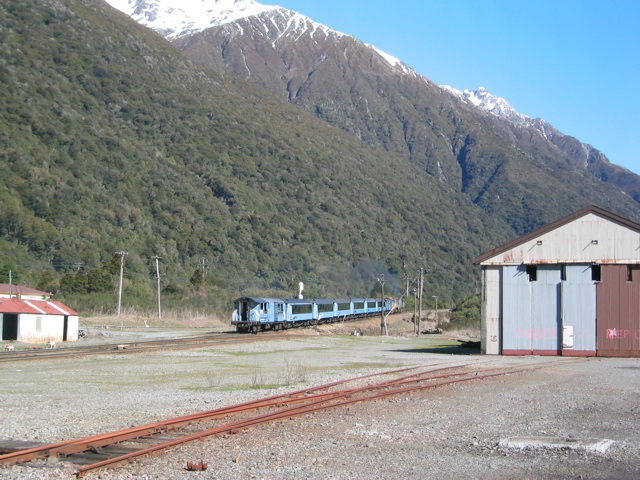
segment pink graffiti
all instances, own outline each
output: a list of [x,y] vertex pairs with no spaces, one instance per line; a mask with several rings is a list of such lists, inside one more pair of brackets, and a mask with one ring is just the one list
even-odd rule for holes
[[[632,332],[627,329],[617,329],[607,329],[606,334],[606,339],[625,339],[629,337]],[[636,340],[640,340],[640,330],[636,330],[633,335]]]
[[557,333],[555,329],[534,329],[530,330],[522,329],[515,329],[515,334],[516,338],[521,338],[541,340],[548,339],[557,339]]

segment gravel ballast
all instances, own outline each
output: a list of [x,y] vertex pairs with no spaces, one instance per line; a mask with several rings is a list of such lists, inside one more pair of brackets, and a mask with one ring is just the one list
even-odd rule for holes
[[[501,357],[476,355],[477,351],[455,347],[435,348],[443,342],[432,337],[327,336],[314,334],[271,341],[267,335],[253,343],[135,354],[125,352],[80,358],[2,363],[0,410],[3,419],[0,438],[51,443],[140,425],[357,376],[410,366],[471,364],[486,367],[546,365],[541,369],[468,382],[324,411],[174,448],[161,456],[144,458],[130,465],[88,474],[87,479],[342,479],[448,478],[463,479],[636,479],[640,477],[640,359],[580,359],[549,357]],[[58,458],[23,466],[0,467],[0,479],[74,479],[75,467]],[[579,447],[582,441],[609,442],[602,451]],[[206,471],[186,471],[187,463],[202,461],[210,465]],[[531,445],[509,446],[508,438],[531,438]]]

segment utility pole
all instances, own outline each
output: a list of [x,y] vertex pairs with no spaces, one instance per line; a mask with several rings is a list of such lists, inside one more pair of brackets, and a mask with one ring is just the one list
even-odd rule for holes
[[379,278],[377,279],[381,286],[381,302],[382,300],[381,307],[381,335],[388,335],[388,331],[386,323],[386,319],[384,313],[384,285],[385,281],[384,278],[384,274],[381,274]]
[[[124,257],[129,253],[124,251],[115,252],[115,255],[120,255],[121,258],[120,263],[119,287],[118,293],[117,314],[119,317],[121,313],[121,303],[122,293],[123,277]],[[122,324],[121,327],[122,330]]]
[[414,311],[413,315],[414,321],[414,333],[417,334],[419,330],[418,329],[418,323],[417,308],[418,304],[417,299],[417,287],[413,286],[414,302]]
[[420,329],[421,325],[422,307],[423,296],[424,278],[424,268],[420,268],[419,291],[419,300],[418,327],[418,332],[417,336],[420,337],[421,335]]
[[404,274],[404,275],[406,283],[406,297],[410,296],[409,295],[409,291],[410,275],[407,273]]
[[436,326],[437,328],[438,322],[438,296],[433,296],[431,297],[435,299],[435,305],[436,309],[435,318]]
[[159,260],[163,257],[155,256],[150,257],[154,259],[155,259],[156,266],[157,286],[158,309],[158,319],[161,323],[162,321],[161,308],[161,294],[160,279],[159,264]]
[[204,277],[205,276],[207,275],[207,269],[209,266],[206,262],[206,257],[204,256],[199,260],[200,268],[202,269]]

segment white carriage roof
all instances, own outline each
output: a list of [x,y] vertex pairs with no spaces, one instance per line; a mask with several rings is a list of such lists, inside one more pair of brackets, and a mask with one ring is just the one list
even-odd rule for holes
[[302,299],[296,298],[278,298],[256,297],[243,297],[236,300],[235,302],[246,300],[250,300],[256,303],[276,303],[299,304],[303,304],[316,303],[320,304],[333,303],[360,302],[369,301],[376,301],[380,299],[372,298],[355,298],[333,299],[320,299],[306,298]]

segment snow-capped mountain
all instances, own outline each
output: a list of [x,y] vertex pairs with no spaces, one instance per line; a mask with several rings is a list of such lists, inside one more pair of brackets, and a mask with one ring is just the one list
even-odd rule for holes
[[[210,28],[227,24],[252,17],[259,17],[265,32],[276,27],[280,36],[309,34],[313,36],[334,37],[347,36],[294,11],[278,6],[263,5],[252,0],[184,0],[180,2],[173,0],[106,0],[110,5],[132,17],[135,21],[156,31],[172,41],[204,31]],[[418,74],[397,58],[382,51],[372,45],[365,45],[375,51],[388,62],[390,66],[408,74],[418,76]],[[274,44],[279,39],[275,37]]]
[[[503,144],[502,151],[506,151],[518,142],[525,142],[516,149],[535,159],[557,158],[561,164],[570,164],[590,172],[605,182],[628,173],[621,167],[610,164],[602,153],[574,138],[562,134],[546,121],[521,114],[506,101],[482,88],[472,91],[437,85],[396,58],[351,36],[332,29],[296,12],[277,6],[267,6],[251,0],[106,0],[114,7],[129,15],[138,22],[160,33],[191,59],[215,70],[246,79],[314,114],[319,118],[354,135],[370,146],[400,154],[442,182],[478,195],[487,195],[496,176],[481,180],[477,177],[478,168],[485,169],[487,157],[499,162],[502,154],[473,149],[472,137],[493,134],[494,138],[485,145]],[[640,181],[634,181],[633,191],[628,190],[629,180],[621,188],[640,200]],[[482,122],[488,122],[481,132],[472,130]]]
[[474,91],[467,90],[461,91],[449,86],[443,86],[444,89],[454,94],[464,101],[499,117],[505,118],[517,123],[528,126],[534,126],[531,118],[520,113],[514,108],[503,98],[493,95],[483,87],[481,87]]
[[262,5],[252,0],[184,0],[180,1],[172,0],[107,0],[113,7],[127,14],[139,23],[157,31],[170,40],[194,33],[243,18],[279,9],[282,7]]
[[[184,0],[180,2],[173,0],[106,0],[115,8],[127,14],[139,23],[156,31],[172,41],[204,31],[210,28],[227,24],[251,17],[261,17],[263,30],[267,31],[275,26],[278,28],[280,37],[288,35],[300,35],[304,32],[309,32],[313,35],[334,36],[338,37],[345,35],[298,13],[279,6],[264,5],[252,0]],[[466,90],[462,91],[449,86],[441,87],[468,103],[499,117],[505,118],[519,124],[536,128],[540,122],[518,112],[504,99],[491,94],[483,86],[475,91]],[[396,72],[418,77],[422,77],[397,58],[386,53],[372,45],[365,44],[384,58]],[[274,21],[279,17],[280,21]]]

